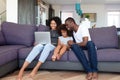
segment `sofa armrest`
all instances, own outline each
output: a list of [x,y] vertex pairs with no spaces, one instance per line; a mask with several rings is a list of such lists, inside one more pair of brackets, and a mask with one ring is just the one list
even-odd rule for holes
[[120,35],[118,35],[118,40],[119,50],[120,48]]

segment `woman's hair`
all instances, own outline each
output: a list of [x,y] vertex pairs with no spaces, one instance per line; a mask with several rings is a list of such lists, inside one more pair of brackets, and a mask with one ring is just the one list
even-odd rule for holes
[[62,23],[60,18],[56,16],[56,17],[51,18],[48,22],[48,26],[50,26],[52,20],[54,20],[56,22],[57,26],[57,27],[61,25]]
[[58,27],[58,32],[61,37],[62,35],[61,30],[62,30],[66,31],[68,36],[72,36],[72,32],[67,29],[65,24],[63,24]]

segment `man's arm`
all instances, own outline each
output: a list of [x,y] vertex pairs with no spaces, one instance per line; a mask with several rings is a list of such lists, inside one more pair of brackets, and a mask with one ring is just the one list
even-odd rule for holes
[[85,47],[88,41],[88,37],[83,37],[83,42],[79,43],[75,43],[71,40],[68,41],[68,45],[70,46],[74,44],[77,44],[84,47],[84,45]]
[[88,41],[88,37],[83,37],[83,42],[79,43],[75,43],[77,44],[84,47],[84,45],[85,47]]

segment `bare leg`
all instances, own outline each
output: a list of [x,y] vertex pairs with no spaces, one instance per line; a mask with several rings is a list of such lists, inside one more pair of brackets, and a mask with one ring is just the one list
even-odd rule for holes
[[60,50],[62,46],[60,45],[58,45],[55,49],[52,57],[52,61],[55,61]]
[[42,64],[43,63],[39,61],[32,71],[29,76],[32,78],[33,78]]
[[57,60],[59,60],[64,53],[65,53],[68,48],[66,45],[62,45],[62,47],[57,57]]
[[25,61],[22,67],[19,72],[17,79],[18,80],[22,80],[22,78],[24,71],[30,63],[26,61]]

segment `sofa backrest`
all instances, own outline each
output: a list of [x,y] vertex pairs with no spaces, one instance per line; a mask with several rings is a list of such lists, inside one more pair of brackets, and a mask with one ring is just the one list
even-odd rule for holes
[[117,30],[115,26],[110,26],[112,27],[107,27],[97,28],[89,29],[89,30],[91,37],[92,40],[95,44],[98,49],[107,48],[118,48],[118,41]]
[[4,45],[5,43],[5,41],[2,31],[0,31],[0,46]]
[[36,27],[31,25],[27,25],[19,24],[8,22],[3,22],[1,26],[1,29],[3,33],[5,38],[6,44],[16,45],[20,45],[31,46],[33,44],[34,40],[34,32],[36,31]]
[[37,31],[49,31],[51,29],[47,26],[43,25],[40,24],[38,27]]

